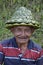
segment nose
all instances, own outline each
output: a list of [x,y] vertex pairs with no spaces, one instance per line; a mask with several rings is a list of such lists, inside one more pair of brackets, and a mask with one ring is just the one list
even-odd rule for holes
[[23,30],[22,32],[22,36],[25,36],[25,31]]

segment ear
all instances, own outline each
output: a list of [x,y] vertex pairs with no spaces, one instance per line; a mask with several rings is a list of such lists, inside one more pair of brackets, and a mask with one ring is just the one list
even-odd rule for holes
[[33,28],[31,28],[32,33],[36,30]]
[[9,30],[13,33],[14,32],[14,28],[12,28]]

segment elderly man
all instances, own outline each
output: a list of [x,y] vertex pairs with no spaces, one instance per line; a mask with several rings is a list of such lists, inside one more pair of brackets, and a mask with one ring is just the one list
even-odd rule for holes
[[10,30],[11,30],[11,31],[14,35],[14,37],[10,39],[6,40],[0,42],[0,63],[1,65],[4,61],[4,65],[36,65],[37,64],[36,60],[40,57],[40,53],[41,47],[37,44],[35,43],[31,40],[30,39],[31,36],[35,30],[39,28],[39,25],[37,21],[36,22],[32,16],[32,15],[31,11],[24,7],[20,7],[13,15],[10,20],[9,19],[6,23],[6,28]]

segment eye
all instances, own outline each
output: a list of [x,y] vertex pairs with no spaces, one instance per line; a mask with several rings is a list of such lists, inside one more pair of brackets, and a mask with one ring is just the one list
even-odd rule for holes
[[29,29],[24,30],[29,33],[32,31]]
[[15,30],[20,32],[21,30],[22,29],[18,28]]

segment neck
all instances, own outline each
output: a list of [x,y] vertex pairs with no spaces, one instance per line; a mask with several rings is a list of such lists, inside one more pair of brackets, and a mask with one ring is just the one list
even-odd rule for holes
[[27,47],[28,43],[21,43],[23,44],[18,44],[19,48],[21,49],[21,53],[24,53],[27,49]]

